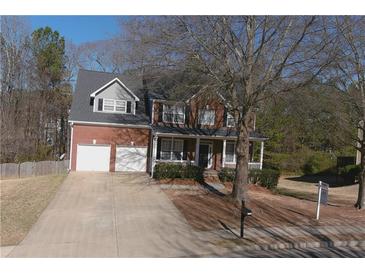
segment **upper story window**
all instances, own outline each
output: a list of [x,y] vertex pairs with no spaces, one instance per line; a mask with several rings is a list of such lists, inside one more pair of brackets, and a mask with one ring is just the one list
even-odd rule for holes
[[229,113],[227,113],[227,119],[226,123],[227,127],[234,127],[235,125],[235,120],[233,116],[234,115],[232,115]]
[[202,125],[214,125],[215,123],[215,112],[214,110],[204,109],[199,111],[199,124]]
[[97,110],[99,111],[106,112],[125,113],[131,113],[132,111],[132,106],[131,108],[132,102],[130,101],[121,100],[109,99],[99,98],[98,101],[98,106]]
[[185,108],[182,106],[175,105],[173,106],[163,104],[163,114],[162,116],[163,122],[172,123],[178,123],[183,124],[185,120]]

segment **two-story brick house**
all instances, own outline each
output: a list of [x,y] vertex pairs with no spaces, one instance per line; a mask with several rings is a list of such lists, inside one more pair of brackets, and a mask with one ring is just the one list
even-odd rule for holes
[[[198,93],[187,100],[179,101],[172,101],[143,87],[141,80],[135,78],[94,71],[80,70],[78,77],[69,121],[71,126],[70,163],[70,170],[119,171],[144,171],[153,173],[154,166],[158,162],[188,163],[201,166],[207,169],[219,170],[223,167],[235,167],[235,148],[236,132],[234,128],[234,119],[227,111],[225,99],[219,94]],[[263,152],[265,137],[255,131],[255,117],[251,118],[252,123],[250,137],[250,156],[252,160],[249,168],[262,168]],[[257,150],[254,144],[259,144]]]

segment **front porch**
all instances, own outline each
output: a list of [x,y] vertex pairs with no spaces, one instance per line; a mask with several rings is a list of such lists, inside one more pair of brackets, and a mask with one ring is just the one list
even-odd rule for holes
[[[207,170],[219,170],[224,167],[235,168],[236,164],[235,145],[236,136],[215,136],[183,134],[173,134],[161,132],[155,132],[151,138],[152,147],[151,154],[151,174],[152,176],[156,163],[163,162],[187,164],[191,164],[203,167]],[[252,137],[250,135],[250,146],[249,150],[250,156],[249,169],[262,169],[263,164],[264,142],[266,138],[260,136]]]

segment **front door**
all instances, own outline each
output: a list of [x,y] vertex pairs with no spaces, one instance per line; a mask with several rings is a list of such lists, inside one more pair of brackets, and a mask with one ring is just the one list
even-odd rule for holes
[[211,168],[212,164],[212,146],[211,144],[207,144],[203,143],[199,145],[199,166],[203,167],[204,168]]

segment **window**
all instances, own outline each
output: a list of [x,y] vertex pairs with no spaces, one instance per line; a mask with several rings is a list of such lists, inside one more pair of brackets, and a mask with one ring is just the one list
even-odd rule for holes
[[120,100],[108,99],[99,98],[98,103],[98,111],[112,112],[123,113],[131,113],[131,101]]
[[126,101],[116,100],[115,101],[115,111],[117,112],[121,112],[125,113],[126,111]]
[[177,140],[171,139],[162,139],[161,142],[161,150],[160,159],[163,160],[182,160],[183,158],[183,150],[184,142],[183,140],[175,139]]
[[103,107],[103,111],[114,111],[114,100],[110,99],[104,99],[103,102],[104,103]]
[[179,123],[183,124],[185,120],[185,110],[183,106],[173,105],[175,106],[163,105],[163,122],[174,123]]
[[235,163],[236,161],[235,147],[235,143],[233,142],[227,142],[226,144],[225,161],[227,163]]
[[227,113],[227,119],[226,123],[227,127],[234,127],[235,125],[235,120],[233,116],[234,115],[232,115],[229,113]]
[[215,111],[213,110],[201,110],[199,113],[199,124],[202,125],[214,125],[215,123]]

